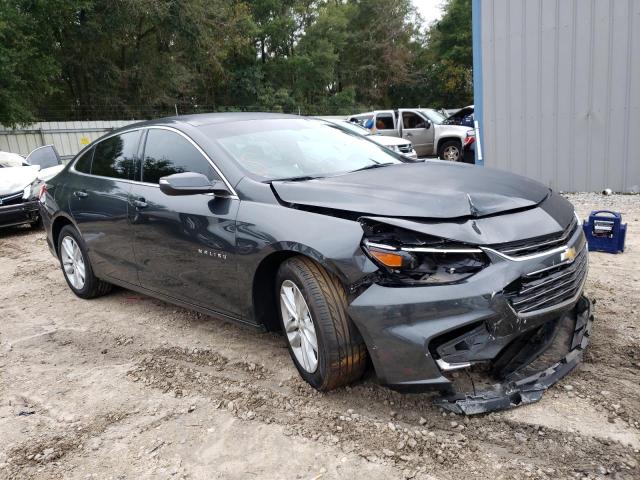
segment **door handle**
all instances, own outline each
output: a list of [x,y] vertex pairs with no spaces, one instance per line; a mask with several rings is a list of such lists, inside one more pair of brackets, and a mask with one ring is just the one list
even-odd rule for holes
[[408,137],[412,137],[413,135],[412,133],[408,132],[404,134]]
[[72,194],[78,198],[84,198],[88,197],[88,193],[86,191],[82,190],[80,191],[76,191]]
[[136,199],[132,202],[134,206],[138,209],[146,208],[148,205],[145,200],[145,199],[141,197],[137,199]]

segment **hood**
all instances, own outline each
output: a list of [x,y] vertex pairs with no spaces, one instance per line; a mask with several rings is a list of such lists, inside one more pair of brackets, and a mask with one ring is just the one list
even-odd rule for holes
[[442,219],[465,217],[479,217],[536,206],[548,196],[551,191],[545,186],[532,180],[505,172],[488,168],[441,161],[427,161],[423,163],[406,163],[330,177],[305,181],[273,181],[272,185],[277,195],[283,201],[292,204],[354,212],[378,216]]
[[21,191],[38,178],[39,166],[24,166],[18,167],[0,168],[0,195],[7,195]]
[[38,179],[45,182],[49,180],[59,173],[64,169],[65,165],[62,164],[51,167],[41,169],[38,174]]
[[446,135],[452,135],[461,137],[465,137],[468,130],[470,130],[470,127],[461,125],[455,125],[443,123],[436,126],[438,130],[439,139]]
[[412,143],[408,140],[397,137],[382,135],[371,135],[366,137],[378,144],[385,146],[392,146],[407,145]]

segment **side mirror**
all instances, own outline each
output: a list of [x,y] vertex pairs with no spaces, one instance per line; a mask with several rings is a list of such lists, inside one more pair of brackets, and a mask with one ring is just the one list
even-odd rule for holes
[[429,120],[425,120],[423,126],[423,128],[428,129],[431,127],[431,122]]
[[228,194],[229,192],[225,184],[221,181],[211,181],[203,174],[192,172],[184,172],[175,174],[160,178],[159,182],[160,190],[167,195],[172,196],[201,194],[208,193],[212,193],[216,195],[224,194]]

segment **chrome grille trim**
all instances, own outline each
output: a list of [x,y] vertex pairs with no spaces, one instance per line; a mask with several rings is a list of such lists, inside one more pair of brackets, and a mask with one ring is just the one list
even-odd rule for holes
[[491,249],[505,256],[518,258],[518,257],[535,255],[560,246],[564,246],[575,231],[578,224],[577,219],[574,217],[568,227],[561,233],[549,236],[540,237],[536,237],[519,241],[493,245],[490,246]]
[[517,314],[527,314],[559,305],[573,298],[580,293],[585,280],[588,268],[588,259],[587,248],[583,247],[573,262],[568,264],[564,263],[556,265],[550,269],[537,273],[523,275],[511,289],[507,288],[505,292],[505,296]]

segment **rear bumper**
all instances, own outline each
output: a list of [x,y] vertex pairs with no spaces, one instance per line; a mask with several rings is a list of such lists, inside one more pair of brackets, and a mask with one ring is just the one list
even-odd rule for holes
[[[408,391],[440,390],[446,394],[441,404],[452,410],[469,413],[508,407],[513,404],[537,400],[542,393],[540,386],[563,377],[579,360],[579,350],[569,356],[564,363],[538,381],[533,372],[520,379],[521,390],[519,401],[513,386],[515,376],[530,368],[534,360],[546,350],[557,326],[573,322],[582,339],[590,328],[590,304],[582,295],[588,263],[586,245],[581,229],[577,228],[565,246],[574,248],[578,253],[572,263],[568,264],[559,285],[565,284],[572,267],[576,269],[575,281],[566,297],[553,301],[556,292],[545,293],[540,298],[550,300],[529,311],[515,306],[522,301],[520,297],[513,299],[509,287],[534,272],[563,268],[563,252],[555,251],[518,259],[506,258],[496,253],[489,266],[463,283],[450,285],[400,288],[373,284],[350,303],[349,314],[363,336],[380,381],[394,389]],[[469,396],[458,392],[450,371],[465,368],[469,370],[483,368],[489,371],[492,383],[500,385],[492,391]],[[523,358],[518,352],[531,349],[530,358]],[[589,312],[583,316],[585,301]],[[570,353],[568,346],[563,356]]]
[[39,213],[37,201],[28,201],[19,204],[0,206],[0,228],[32,223],[38,220]]

